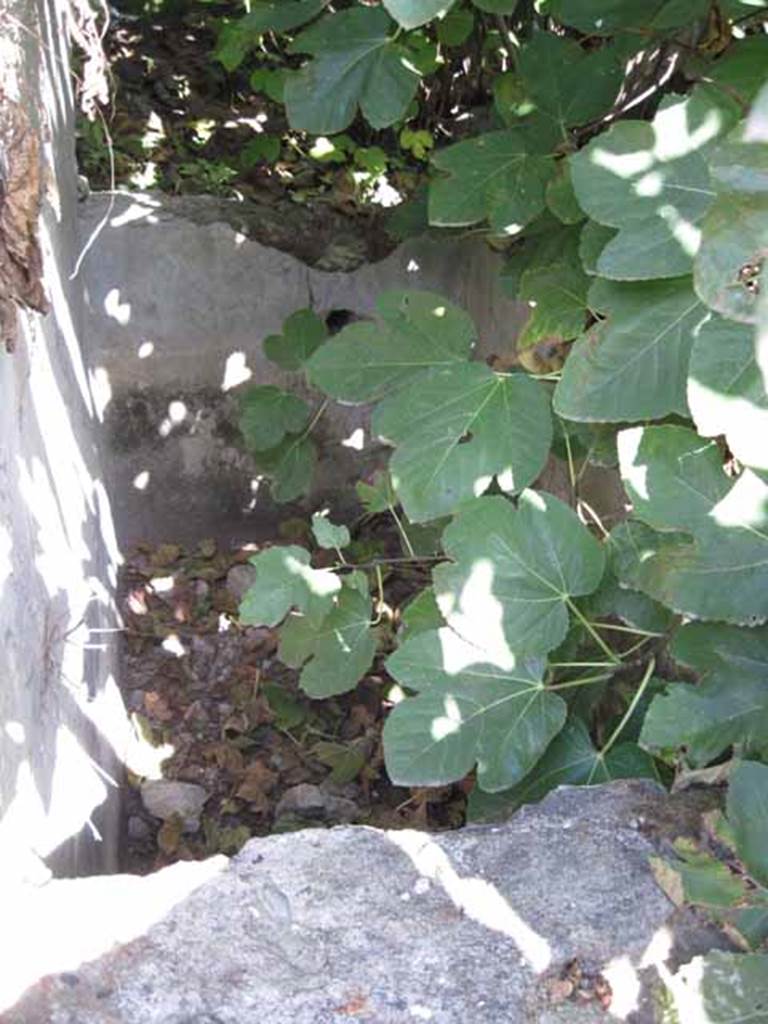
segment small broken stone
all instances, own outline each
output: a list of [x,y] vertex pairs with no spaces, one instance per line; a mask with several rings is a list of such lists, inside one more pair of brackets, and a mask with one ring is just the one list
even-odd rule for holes
[[340,822],[352,822],[360,817],[360,810],[353,801],[334,795],[315,785],[303,783],[286,790],[276,808],[276,817],[287,815],[294,815],[304,818]]
[[142,785],[141,790],[142,801],[147,811],[156,818],[166,821],[177,815],[184,821],[184,831],[196,831],[199,827],[199,816],[209,795],[205,789],[197,784],[171,780],[149,780]]

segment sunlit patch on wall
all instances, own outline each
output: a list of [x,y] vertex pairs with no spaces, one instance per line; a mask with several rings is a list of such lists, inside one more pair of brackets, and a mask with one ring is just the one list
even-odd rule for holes
[[227,391],[248,380],[253,376],[253,372],[247,365],[246,356],[244,352],[240,351],[234,351],[226,358],[224,377],[221,387],[222,391]]
[[147,358],[153,354],[155,349],[155,345],[153,341],[145,340],[139,346],[137,352],[138,359],[143,359]]
[[93,399],[95,412],[99,421],[103,423],[105,410],[112,398],[112,390],[108,372],[105,367],[95,367],[89,371],[89,378],[90,388]]
[[148,485],[151,477],[149,470],[142,470],[134,477],[133,482],[134,488],[140,491],[145,491]]
[[344,447],[359,451],[363,451],[364,447],[365,436],[363,428],[357,428],[346,438],[341,441],[341,445]]
[[122,326],[127,325],[130,320],[131,314],[131,306],[129,302],[121,302],[120,295],[120,290],[117,288],[112,288],[107,293],[104,300],[104,309],[107,315],[115,320]]

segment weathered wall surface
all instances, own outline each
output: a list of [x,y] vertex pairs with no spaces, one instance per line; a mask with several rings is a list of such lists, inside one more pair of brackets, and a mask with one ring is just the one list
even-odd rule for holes
[[82,283],[68,280],[77,255],[72,115],[64,5],[56,0],[0,0],[0,247],[6,270],[14,263],[16,283],[34,275],[36,216],[17,216],[31,189],[40,208],[39,236],[43,284],[50,310],[46,316],[15,305],[23,297],[5,274],[5,333],[12,352],[0,351],[0,840],[1,886],[14,887],[21,876],[35,881],[48,873],[43,860],[59,874],[113,869],[115,857],[119,731],[111,729],[121,707],[114,679],[113,634],[94,632],[116,626],[111,595],[117,560],[108,502],[94,439],[94,406],[82,349]]
[[[254,383],[274,383],[301,392],[319,405],[319,395],[307,395],[301,375],[284,373],[262,356],[261,341],[279,330],[286,315],[307,306],[322,314],[344,309],[358,316],[372,315],[377,295],[390,288],[430,289],[467,308],[477,325],[482,354],[509,352],[526,310],[505,298],[499,287],[498,259],[484,244],[462,239],[419,239],[404,244],[385,259],[350,272],[325,272],[309,267],[287,253],[260,244],[232,226],[232,205],[209,197],[123,196],[95,196],[80,205],[83,238],[102,228],[83,266],[93,339],[93,371],[102,388],[111,487],[122,496],[115,514],[121,541],[194,540],[209,535],[241,541],[272,533],[285,514],[251,491],[254,467],[233,442],[231,384],[247,378]],[[380,450],[367,431],[365,410],[335,406],[322,418],[314,435],[321,445],[321,459],[310,507],[350,492],[353,482],[380,460]],[[341,443],[362,429],[363,451]]]

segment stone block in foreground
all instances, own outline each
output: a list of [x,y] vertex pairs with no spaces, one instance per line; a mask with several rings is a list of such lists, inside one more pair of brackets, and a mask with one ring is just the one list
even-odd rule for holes
[[[198,869],[197,886],[145,933],[90,962],[47,977],[1,1018],[3,1024],[314,1024],[356,1021],[392,1024],[432,1020],[436,1024],[573,1024],[620,1019],[643,1023],[655,1020],[656,961],[672,967],[717,943],[717,934],[687,914],[677,913],[653,880],[647,860],[696,817],[695,794],[672,799],[651,783],[633,781],[589,789],[563,788],[502,824],[433,835],[411,831],[383,832],[359,826],[314,830],[253,840],[230,862],[208,870],[202,865],[178,865],[141,880],[124,876],[68,882],[71,902],[79,908],[68,920],[69,928],[99,927],[124,940],[132,933],[119,925],[120,913],[136,912],[145,889],[150,903],[168,898],[174,878]],[[567,965],[582,975],[583,1000],[567,996]],[[606,991],[605,980],[614,992],[607,1012],[593,992]],[[103,886],[111,884],[116,901],[111,906]],[[47,929],[58,926],[48,913]],[[94,882],[102,888],[89,898]]]

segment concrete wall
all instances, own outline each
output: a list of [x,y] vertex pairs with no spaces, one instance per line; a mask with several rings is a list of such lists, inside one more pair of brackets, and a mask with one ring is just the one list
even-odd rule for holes
[[[9,344],[16,352],[0,351],[0,864],[0,887],[46,878],[49,868],[63,875],[115,868],[118,764],[126,724],[114,678],[114,632],[116,617],[112,597],[118,559],[107,496],[94,437],[94,403],[82,348],[82,281],[69,279],[77,256],[73,116],[64,15],[66,5],[56,0],[0,0],[0,165],[6,190],[1,190],[0,245],[9,240],[10,180],[29,183],[40,169],[41,221],[29,223],[29,252],[37,228],[42,256],[42,282],[51,311],[46,315],[16,307],[6,286]],[[37,149],[37,159],[20,166]]]
[[[83,238],[101,229],[83,268],[94,343],[92,372],[101,384],[111,492],[122,495],[115,513],[120,541],[194,541],[208,535],[237,542],[274,534],[277,523],[288,513],[251,488],[256,469],[232,439],[233,402],[228,388],[239,380],[276,384],[295,390],[319,405],[320,396],[307,392],[301,374],[285,374],[263,357],[261,343],[265,336],[280,331],[284,318],[297,309],[310,306],[322,315],[341,308],[362,317],[372,314],[377,296],[390,287],[434,290],[469,310],[478,326],[481,353],[509,351],[527,311],[504,297],[499,287],[498,259],[484,244],[463,239],[425,237],[405,244],[383,260],[343,274],[314,270],[285,252],[263,246],[232,226],[232,204],[211,197],[95,196],[80,205]],[[334,406],[322,418],[314,435],[321,445],[321,460],[307,508],[329,501],[343,506],[355,480],[383,460],[381,449],[369,435],[365,410]],[[342,443],[362,436],[363,450]]]

